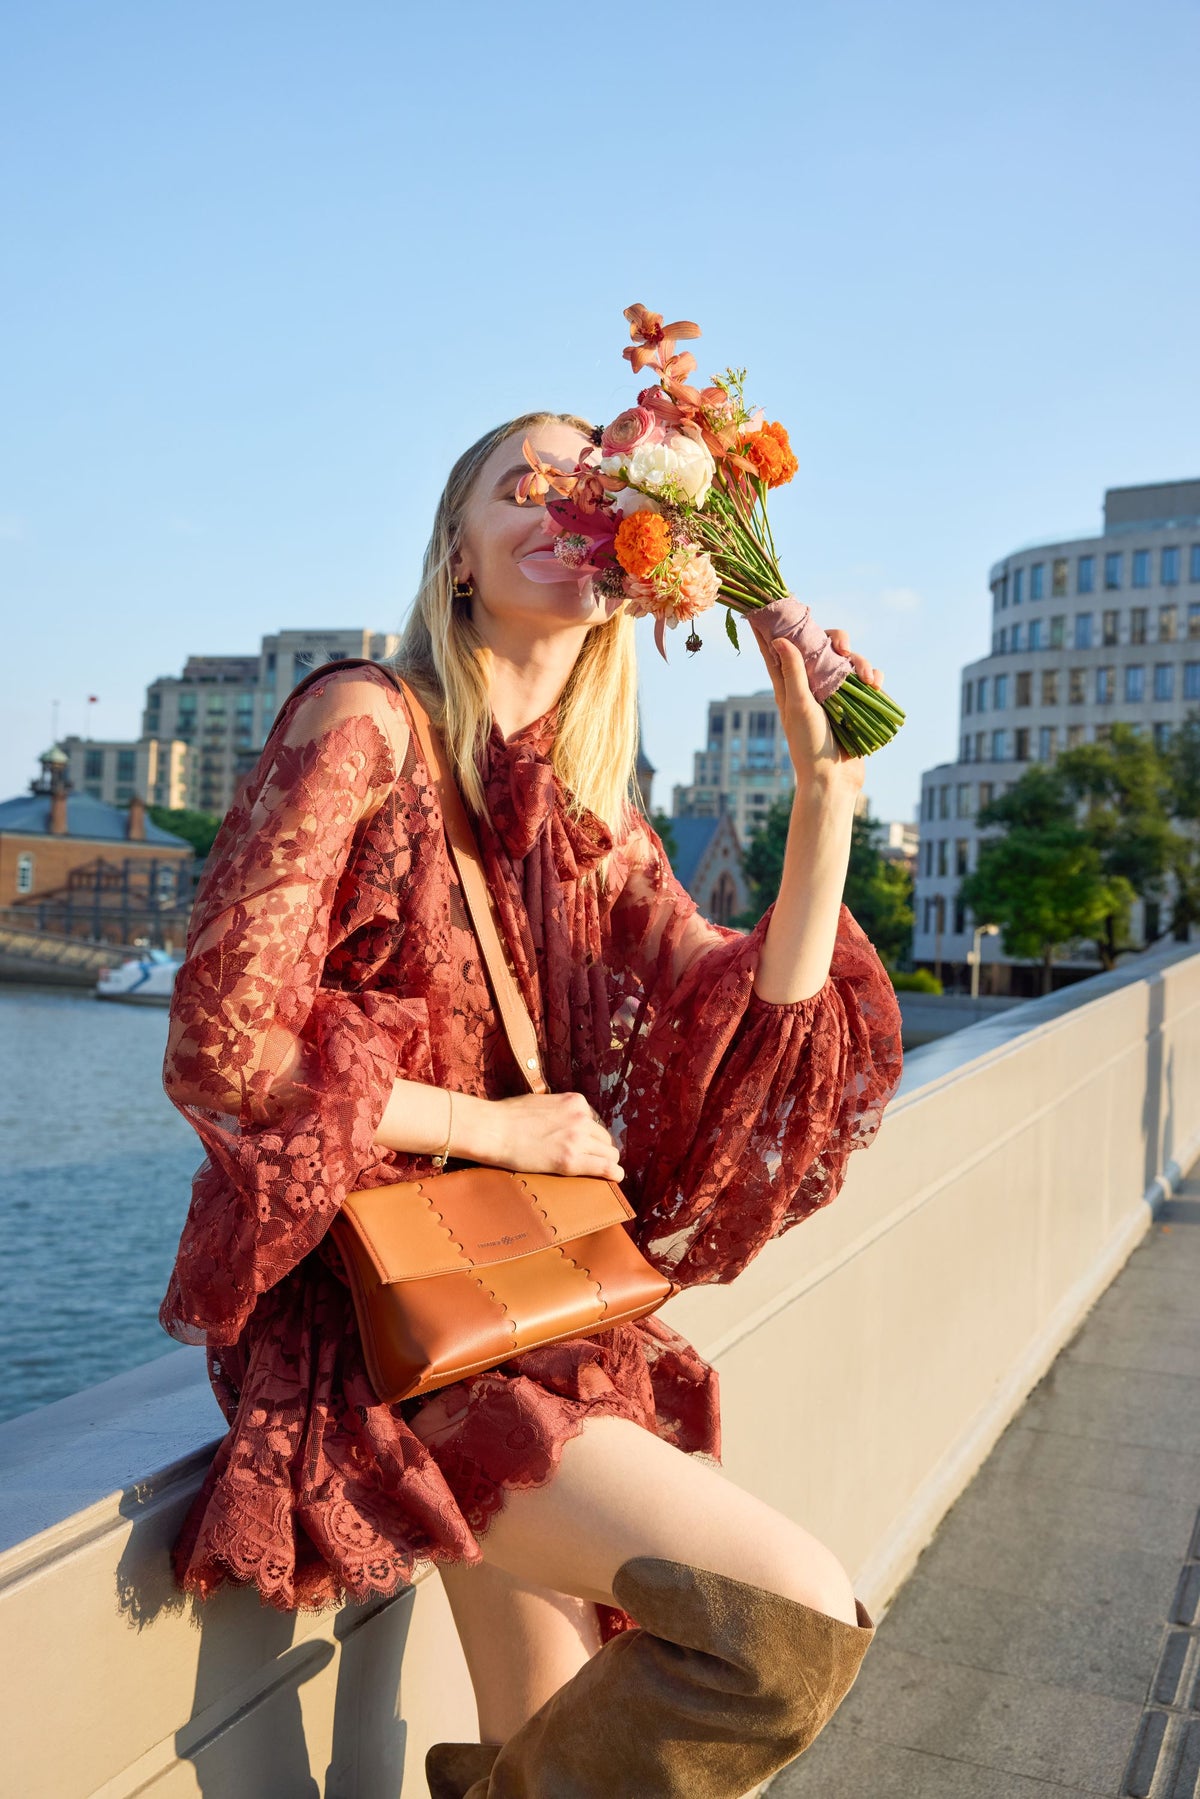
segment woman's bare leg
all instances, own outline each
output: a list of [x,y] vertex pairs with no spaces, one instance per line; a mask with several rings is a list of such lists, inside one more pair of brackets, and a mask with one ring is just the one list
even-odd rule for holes
[[470,1674],[476,1700],[480,1742],[502,1743],[583,1665],[600,1646],[599,1622],[593,1603],[518,1579],[487,1563],[474,1566],[447,1564],[440,1571]]
[[[478,1540],[485,1559],[482,1568],[445,1567],[442,1572],[479,1702],[481,1741],[502,1741],[555,1687],[564,1683],[599,1644],[592,1632],[595,1602],[613,1604],[612,1577],[626,1559],[647,1555],[685,1562],[779,1593],[851,1624],[857,1622],[852,1583],[835,1555],[797,1524],[733,1483],[727,1476],[627,1420],[598,1416],[565,1445],[556,1475],[545,1486],[513,1492]],[[582,1610],[558,1609],[554,1595],[584,1603]],[[495,1575],[507,1575],[509,1584],[492,1583]]]

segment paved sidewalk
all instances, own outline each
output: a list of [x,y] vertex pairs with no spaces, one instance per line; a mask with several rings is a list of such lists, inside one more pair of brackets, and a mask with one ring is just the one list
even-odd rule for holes
[[810,1750],[769,1785],[770,1799],[1047,1799],[1078,1793],[1151,1799],[1200,1799],[1200,1166],[1198,1161],[948,1514],[881,1622],[854,1688]]

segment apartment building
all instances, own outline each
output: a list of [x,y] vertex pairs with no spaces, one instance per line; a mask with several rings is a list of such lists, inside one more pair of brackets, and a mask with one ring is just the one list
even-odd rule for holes
[[189,745],[181,739],[145,738],[136,741],[100,740],[71,735],[59,741],[68,758],[68,777],[73,790],[110,805],[126,806],[137,793],[147,804],[169,808],[183,807],[187,802]]
[[[977,865],[976,814],[1035,761],[1052,762],[1061,749],[1104,739],[1116,721],[1128,722],[1163,746],[1190,709],[1200,706],[1200,479],[1111,489],[1105,493],[1103,530],[1098,536],[1026,546],[997,562],[989,571],[991,650],[961,671],[957,759],[927,770],[921,777],[913,955],[917,965],[939,965],[944,979],[966,969],[975,923],[957,896],[961,878]],[[982,964],[997,964],[985,986],[996,992],[1025,990],[995,936],[982,939]],[[1147,942],[1159,934],[1161,921],[1153,904],[1135,908],[1134,933]],[[1062,963],[1081,972],[1096,966],[1089,956]]]
[[693,753],[693,783],[673,787],[673,815],[678,818],[713,818],[729,813],[743,847],[774,800],[794,789],[794,774],[773,691],[769,689],[709,702],[705,748]]

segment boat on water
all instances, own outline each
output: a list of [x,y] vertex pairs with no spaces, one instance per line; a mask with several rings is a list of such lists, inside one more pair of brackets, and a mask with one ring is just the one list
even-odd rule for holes
[[95,988],[96,998],[136,1004],[169,1004],[176,972],[183,959],[159,948],[147,948],[142,954],[116,967],[101,969]]

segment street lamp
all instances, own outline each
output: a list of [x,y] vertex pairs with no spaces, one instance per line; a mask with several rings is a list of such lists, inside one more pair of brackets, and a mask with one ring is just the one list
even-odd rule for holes
[[975,926],[973,937],[973,946],[966,957],[971,967],[971,998],[979,998],[979,973],[981,961],[981,938],[985,935],[997,934],[1001,928],[993,923]]

